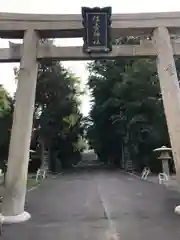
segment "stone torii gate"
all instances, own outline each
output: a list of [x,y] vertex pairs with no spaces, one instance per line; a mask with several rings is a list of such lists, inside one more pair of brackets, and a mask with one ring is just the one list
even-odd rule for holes
[[113,46],[112,52],[106,53],[84,54],[81,47],[58,47],[39,44],[39,38],[68,38],[83,37],[83,28],[81,15],[46,15],[20,14],[0,13],[0,37],[5,38],[23,38],[23,44],[11,45],[5,49],[0,49],[0,62],[15,62],[20,61],[20,69],[18,85],[16,95],[16,99],[11,136],[6,181],[6,186],[4,199],[2,207],[2,213],[7,223],[24,221],[30,218],[30,214],[24,211],[28,163],[29,159],[29,151],[31,135],[34,106],[38,64],[38,60],[48,58],[62,60],[89,60],[103,58],[127,57],[130,56],[136,57],[147,56],[157,56],[157,67],[163,99],[169,133],[175,164],[177,176],[180,182],[180,144],[178,143],[180,138],[180,95],[178,79],[174,59],[174,55],[180,56],[180,42],[170,40],[170,34],[180,34],[180,12],[162,13],[118,14],[112,15],[112,38],[114,39],[123,36],[153,36],[151,41],[144,40],[138,45],[129,45]]

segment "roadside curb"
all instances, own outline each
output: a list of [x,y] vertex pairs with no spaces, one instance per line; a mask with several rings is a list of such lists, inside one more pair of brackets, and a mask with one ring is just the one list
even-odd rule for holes
[[128,175],[130,175],[136,178],[137,178],[142,181],[146,181],[150,183],[157,184],[155,185],[160,185],[165,187],[169,190],[171,190],[175,191],[180,192],[180,190],[173,186],[166,184],[160,184],[157,182],[152,181],[154,180],[146,179],[142,179],[140,176],[133,173],[127,172],[123,172],[126,173]]
[[41,184],[40,183],[36,185],[37,186],[31,187],[31,188],[27,190],[27,193],[32,191],[38,188]]
[[[144,179],[140,179],[142,178],[138,175],[134,173],[128,172],[123,171],[123,173],[127,174],[128,175],[132,176],[141,180],[142,180]],[[147,179],[146,178],[146,180],[147,180]]]
[[[145,181],[158,185],[156,184],[161,185],[149,179],[142,179],[141,176],[140,176],[137,174],[129,172],[123,172],[126,173],[128,175],[130,175],[136,178],[137,178],[142,181]],[[164,186],[168,187],[165,185],[164,185]]]
[[[41,183],[39,183],[35,186],[34,186],[27,190],[27,193],[33,191],[39,187],[40,187]],[[54,179],[63,174],[65,172],[61,172],[61,173],[56,174],[58,175],[52,176],[50,177],[53,179]]]
[[52,179],[56,179],[57,177],[63,174],[64,174],[64,172],[60,172],[62,173],[59,173],[53,176],[51,176]]
[[134,173],[128,172],[124,172],[127,174],[135,177],[139,179],[140,179],[142,178],[138,175]]

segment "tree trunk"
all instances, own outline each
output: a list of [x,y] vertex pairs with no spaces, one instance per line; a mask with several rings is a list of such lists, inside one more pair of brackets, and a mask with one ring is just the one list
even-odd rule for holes
[[125,171],[129,171],[132,170],[132,161],[130,155],[129,149],[127,144],[125,144],[124,147],[124,161],[125,165],[124,163]]
[[124,151],[124,144],[122,141],[121,148],[121,168],[124,169],[125,168],[125,164]]
[[40,137],[40,146],[41,152],[40,156],[41,160],[41,168],[44,168],[45,163],[44,162],[44,156],[45,146],[43,137]]

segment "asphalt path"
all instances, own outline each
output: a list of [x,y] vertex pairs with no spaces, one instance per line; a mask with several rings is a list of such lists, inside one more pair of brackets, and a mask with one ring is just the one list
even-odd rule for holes
[[29,193],[27,197],[27,209],[32,215],[32,219],[26,223],[4,226],[4,235],[0,238],[10,240],[28,240],[32,239],[43,240],[145,240],[172,240],[180,240],[180,216],[175,215],[173,211],[175,206],[180,203],[180,192],[171,191],[160,185],[144,181],[129,175],[121,173],[118,171],[99,170],[92,172],[85,171],[71,173],[62,175],[55,179],[48,179],[37,189]]

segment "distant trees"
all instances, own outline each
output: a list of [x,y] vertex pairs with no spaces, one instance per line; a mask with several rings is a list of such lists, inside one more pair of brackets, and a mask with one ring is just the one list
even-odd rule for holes
[[[44,150],[48,151],[49,157],[49,168],[53,171],[57,171],[57,165],[61,164],[63,168],[71,167],[73,163],[75,163],[80,160],[80,152],[83,148],[82,139],[83,129],[80,122],[81,122],[82,116],[80,112],[80,95],[82,94],[79,87],[80,80],[72,73],[64,68],[60,62],[49,60],[44,60],[39,63],[37,80],[36,95],[32,134],[31,146],[41,157],[41,162],[43,165]],[[10,98],[7,92],[0,85],[0,130],[1,134],[0,143],[0,157],[7,159],[11,129],[14,100]],[[15,68],[15,76],[18,82],[19,70]]]
[[2,165],[4,160],[7,160],[10,137],[12,122],[12,117],[14,103],[13,105],[13,99],[9,96],[8,92],[4,89],[2,85],[0,85],[0,162],[2,167]]
[[[91,144],[98,154],[101,160],[105,162],[109,161],[122,167],[126,168],[126,164],[131,160],[136,170],[140,170],[145,166],[150,165],[155,170],[159,169],[159,164],[154,158],[151,150],[164,144],[169,146],[169,140],[159,83],[156,68],[156,63],[154,59],[146,58],[132,59],[134,58],[118,58],[114,60],[101,60],[95,61],[89,64],[89,85],[92,96],[93,107],[90,114],[90,119],[91,123],[88,128],[88,135]],[[179,61],[177,58],[177,70],[180,71],[179,65]],[[128,40],[132,43],[133,39]],[[129,43],[127,38],[125,42]],[[134,39],[135,43],[138,40]]]

